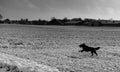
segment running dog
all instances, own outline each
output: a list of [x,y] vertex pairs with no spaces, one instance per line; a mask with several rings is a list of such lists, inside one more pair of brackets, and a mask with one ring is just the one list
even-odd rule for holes
[[93,57],[93,53],[94,54],[98,55],[96,51],[100,49],[100,47],[94,48],[96,47],[90,47],[88,46],[84,43],[78,46],[83,49],[78,51],[80,52],[84,52],[83,51],[87,52],[91,52],[91,53]]

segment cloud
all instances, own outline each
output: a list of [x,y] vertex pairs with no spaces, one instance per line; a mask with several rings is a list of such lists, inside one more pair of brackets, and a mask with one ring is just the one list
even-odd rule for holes
[[31,9],[35,8],[33,9],[39,8],[37,6],[33,4],[30,0],[23,0],[23,3],[29,8],[33,8]]
[[118,0],[108,0],[110,1],[106,0],[97,0],[97,2],[94,8],[95,8],[93,12],[94,13],[93,16],[95,15],[101,17],[101,18],[105,18],[110,19],[111,18],[116,19],[120,19],[119,14],[120,16],[120,11],[119,7],[120,5],[120,1]]
[[120,15],[120,8],[119,10],[120,4],[120,0],[0,0],[0,5],[4,11],[4,8],[10,17],[10,15],[12,15],[17,14],[14,16],[19,16],[19,17],[28,14],[26,15],[30,17],[29,14],[32,16],[34,15],[34,18],[36,15],[36,17],[40,16],[41,17],[46,17],[46,18],[51,16],[62,17],[84,17],[101,18],[120,18],[118,15]]
[[5,8],[0,5],[0,14],[4,17],[6,17],[6,12],[8,12],[4,9]]

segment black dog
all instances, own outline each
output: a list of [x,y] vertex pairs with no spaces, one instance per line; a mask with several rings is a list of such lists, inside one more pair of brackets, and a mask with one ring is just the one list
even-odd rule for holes
[[82,44],[78,46],[83,48],[81,49],[83,50],[79,50],[79,52],[84,52],[82,51],[89,52],[90,51],[93,57],[93,53],[94,54],[98,55],[96,51],[97,50],[99,50],[101,48],[99,47],[96,48],[87,46],[85,43]]

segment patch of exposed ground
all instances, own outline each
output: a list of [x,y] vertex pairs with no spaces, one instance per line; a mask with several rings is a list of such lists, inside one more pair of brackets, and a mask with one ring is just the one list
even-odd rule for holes
[[14,56],[2,53],[0,53],[0,71],[5,72],[60,72],[55,68],[53,68],[49,66],[41,64],[39,64],[36,62],[25,59],[24,59]]

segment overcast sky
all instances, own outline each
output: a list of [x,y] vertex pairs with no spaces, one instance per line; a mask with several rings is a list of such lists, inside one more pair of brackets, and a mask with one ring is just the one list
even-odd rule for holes
[[97,18],[106,19],[120,19],[120,0],[0,0],[0,14],[2,14],[5,18],[16,19],[26,18],[31,19],[40,19],[38,18],[45,19],[50,19],[51,17],[62,18],[66,17],[71,18],[77,17],[86,18],[95,18],[99,19]]

